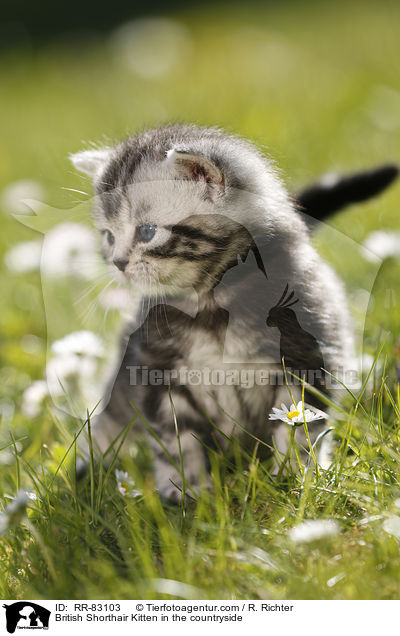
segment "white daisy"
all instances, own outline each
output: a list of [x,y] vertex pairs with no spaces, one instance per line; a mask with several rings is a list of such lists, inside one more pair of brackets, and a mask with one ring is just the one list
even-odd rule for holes
[[22,398],[22,405],[21,407],[22,411],[27,417],[34,418],[40,414],[44,400],[48,396],[49,392],[47,384],[44,380],[39,380],[33,382],[24,392]]
[[25,199],[35,199],[39,205],[39,202],[44,200],[46,193],[42,185],[36,181],[28,179],[23,179],[11,183],[1,192],[0,203],[5,212],[11,214],[26,214],[31,212],[29,206],[23,202]]
[[371,370],[373,366],[375,374],[379,374],[382,370],[382,360],[375,357],[368,353],[363,353],[361,361],[362,365],[362,371],[366,376]]
[[362,252],[365,259],[371,262],[379,262],[384,259],[389,258],[400,258],[400,231],[380,230],[370,233],[364,242],[362,248]]
[[4,258],[7,267],[11,272],[22,273],[40,269],[44,278],[49,279],[70,276],[91,280],[104,271],[104,265],[98,251],[98,240],[96,234],[87,226],[77,223],[66,222],[55,226],[45,234],[44,241],[23,241],[10,248]]
[[[60,407],[59,400],[68,397],[73,397],[75,410],[84,409],[83,414],[87,408],[92,409],[101,400],[103,388],[103,381],[101,375],[104,347],[102,340],[92,332],[83,330],[77,332],[73,332],[60,339],[53,342],[51,350],[54,355],[49,359],[46,365],[46,380],[49,393]],[[63,405],[63,409],[67,406]]]
[[288,535],[290,540],[296,543],[306,543],[317,540],[334,536],[338,534],[340,530],[340,527],[337,521],[330,519],[318,519],[314,520],[306,520],[290,529]]
[[400,539],[400,517],[396,515],[392,515],[386,519],[385,520],[382,525],[384,531],[390,534],[398,539]]
[[60,276],[75,276],[79,278],[92,279],[101,271],[103,264],[98,253],[98,244],[96,234],[88,227],[79,223],[65,222],[54,227],[44,236],[41,264],[41,273],[48,278],[56,278]]
[[77,398],[80,393],[88,399],[98,370],[98,364],[95,358],[86,356],[81,356],[74,354],[69,355],[57,356],[49,360],[46,366],[46,379],[50,394],[53,398],[57,396],[73,395]]
[[120,493],[124,496],[131,498],[135,498],[141,496],[142,494],[140,491],[134,488],[135,484],[132,479],[126,471],[122,471],[117,469],[115,472],[117,481],[117,487]]
[[104,347],[100,338],[93,332],[86,330],[82,330],[68,334],[62,338],[53,342],[52,347],[52,351],[55,355],[60,356],[72,354],[79,355],[83,355],[97,357],[102,357],[104,354]]
[[41,241],[32,240],[34,241],[24,241],[16,244],[7,251],[4,257],[5,266],[12,272],[21,273],[38,270],[40,266],[42,247]]
[[190,36],[185,26],[177,21],[166,18],[148,17],[128,22],[117,28],[112,34],[110,39],[111,49],[116,59],[130,71],[135,74],[146,79],[161,77],[174,71],[186,61],[191,50]]
[[280,420],[292,426],[301,426],[304,422],[308,423],[313,421],[327,418],[329,416],[324,412],[317,409],[305,408],[302,401],[298,401],[297,405],[291,404],[289,410],[282,402],[281,409],[274,407],[272,409],[273,413],[269,413],[269,420]]
[[0,536],[2,536],[12,527],[16,525],[21,521],[25,514],[27,505],[30,499],[29,494],[23,490],[19,490],[12,501],[0,515]]

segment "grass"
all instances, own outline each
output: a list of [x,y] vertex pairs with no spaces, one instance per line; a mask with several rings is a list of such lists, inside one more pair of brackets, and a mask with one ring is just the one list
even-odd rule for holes
[[[70,462],[56,460],[57,453],[62,458],[64,449],[53,450],[54,466],[50,471],[42,455],[43,471],[34,468],[17,452],[14,477],[23,474],[38,498],[30,503],[28,518],[7,534],[2,541],[2,569],[1,593],[3,597],[54,598],[160,598],[164,579],[181,582],[177,596],[203,598],[396,598],[398,594],[398,571],[400,564],[398,540],[381,529],[384,520],[397,514],[396,499],[400,497],[399,476],[399,437],[395,423],[389,427],[380,414],[388,407],[398,412],[399,399],[391,406],[387,386],[383,383],[378,393],[375,406],[360,415],[353,409],[343,418],[338,414],[337,428],[338,446],[331,468],[316,475],[312,467],[297,474],[286,468],[279,479],[272,478],[266,465],[246,455],[237,443],[234,448],[235,466],[219,453],[211,457],[214,489],[183,508],[161,504],[147,472],[142,470],[148,459],[141,449],[134,466],[129,462],[126,466],[144,495],[133,499],[122,496],[116,487],[114,472],[90,475],[89,483],[76,485]],[[307,543],[292,543],[288,531],[303,519],[334,518],[341,524],[339,535]]]
[[[35,379],[42,378],[46,355],[47,326],[40,279],[36,273],[17,275],[2,269],[0,278],[5,306],[0,317],[1,371],[0,489],[3,505],[22,487],[36,494],[23,517],[0,539],[0,595],[4,598],[156,598],[167,596],[217,598],[393,599],[400,596],[400,540],[385,530],[400,512],[400,397],[395,348],[400,332],[397,261],[386,261],[379,270],[361,260],[358,245],[372,229],[398,228],[399,184],[378,199],[339,214],[316,237],[317,247],[345,281],[363,349],[375,356],[379,349],[379,369],[375,369],[361,397],[348,395],[329,423],[335,428],[336,449],[329,471],[283,469],[278,479],[271,477],[268,463],[261,463],[234,442],[233,462],[219,453],[211,454],[213,490],[183,508],[162,504],[153,488],[146,447],[139,445],[135,461],[125,459],[123,466],[143,492],[142,498],[123,497],[117,487],[114,470],[92,472],[85,484],[77,484],[73,476],[74,446],[69,449],[77,422],[59,422],[49,411],[30,421],[20,410],[22,391]],[[107,43],[97,40],[50,44],[33,54],[26,50],[3,55],[0,65],[2,96],[0,107],[0,188],[17,179],[32,178],[43,184],[50,205],[70,209],[76,196],[60,188],[64,186],[90,192],[88,184],[71,171],[66,155],[81,148],[87,140],[115,139],[145,126],[176,119],[223,126],[256,141],[275,157],[290,189],[328,170],[357,168],[399,158],[400,126],[399,40],[395,27],[400,11],[398,2],[360,3],[353,0],[346,3],[294,2],[244,8],[235,5],[195,8],[177,16],[191,32],[191,51],[172,72],[159,78],[137,78],[113,58]],[[341,527],[338,535],[308,543],[293,543],[289,530],[306,519],[336,519]],[[37,234],[15,221],[3,208],[0,242],[2,253],[18,241],[36,238]],[[59,329],[67,334],[74,317],[62,289]],[[26,334],[35,336],[36,351],[26,346]],[[368,299],[368,311],[360,310],[360,298]],[[166,587],[165,579],[181,583],[177,588]]]

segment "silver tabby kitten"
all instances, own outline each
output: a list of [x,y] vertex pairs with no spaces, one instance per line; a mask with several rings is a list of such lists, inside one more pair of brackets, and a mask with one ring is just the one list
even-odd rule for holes
[[[291,372],[300,375],[323,391],[328,391],[325,369],[337,375],[354,368],[351,328],[342,286],[311,245],[309,231],[269,161],[252,144],[218,130],[182,125],[146,131],[111,148],[84,151],[71,157],[75,167],[93,178],[95,193],[94,221],[103,236],[102,250],[116,277],[141,292],[142,302],[122,346],[121,365],[111,385],[106,408],[96,419],[93,438],[102,453],[135,416],[134,429],[143,430],[142,415],[160,439],[162,446],[150,436],[154,454],[156,484],[162,496],[178,500],[182,481],[174,413],[179,430],[185,480],[195,490],[208,479],[204,445],[228,448],[231,435],[240,434],[243,443],[254,444],[254,436],[264,441],[268,447],[285,453],[287,424],[267,420],[271,407],[292,402],[282,375],[282,357],[291,383]],[[294,382],[291,388],[295,400],[301,399],[301,388]]]

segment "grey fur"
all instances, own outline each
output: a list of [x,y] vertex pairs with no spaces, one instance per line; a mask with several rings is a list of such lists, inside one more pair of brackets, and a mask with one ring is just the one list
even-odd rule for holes
[[[252,386],[210,385],[204,381],[204,369],[247,371],[251,368],[275,371],[281,368],[281,355],[290,361],[292,371],[318,371],[316,386],[327,392],[326,377],[315,364],[337,375],[354,367],[352,333],[342,285],[312,247],[307,226],[295,209],[273,166],[252,144],[214,129],[178,125],[144,132],[112,148],[79,153],[71,158],[77,168],[93,177],[96,199],[94,218],[98,229],[103,232],[103,253],[117,278],[141,290],[142,302],[122,346],[120,370],[111,384],[108,405],[97,420],[94,432],[97,445],[102,452],[139,409],[179,465],[179,454],[171,401],[174,406],[181,439],[185,477],[194,490],[207,478],[203,447],[196,437],[208,445],[228,446],[225,438],[217,433],[208,418],[227,435],[238,434],[251,445],[253,438],[242,431],[241,426],[271,447],[274,439],[280,453],[286,450],[286,425],[267,420],[271,407],[290,400],[286,386]],[[154,451],[156,484],[163,496],[178,499],[182,478],[160,446],[150,438]],[[185,382],[170,377],[170,385],[147,386],[141,371],[132,382],[132,366],[152,370],[188,370],[200,374],[203,382],[196,384],[190,375]],[[153,239],[141,242],[141,227],[158,226]],[[296,399],[301,399],[299,386],[292,386]],[[137,431],[144,429],[138,417],[133,428]]]

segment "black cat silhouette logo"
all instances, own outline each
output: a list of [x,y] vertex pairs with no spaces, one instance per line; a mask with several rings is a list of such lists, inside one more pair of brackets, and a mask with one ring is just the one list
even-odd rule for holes
[[21,601],[9,605],[5,604],[3,606],[6,611],[6,627],[8,632],[12,634],[14,633],[16,629],[48,629],[49,620],[51,612],[45,608],[32,602],[27,602]]

